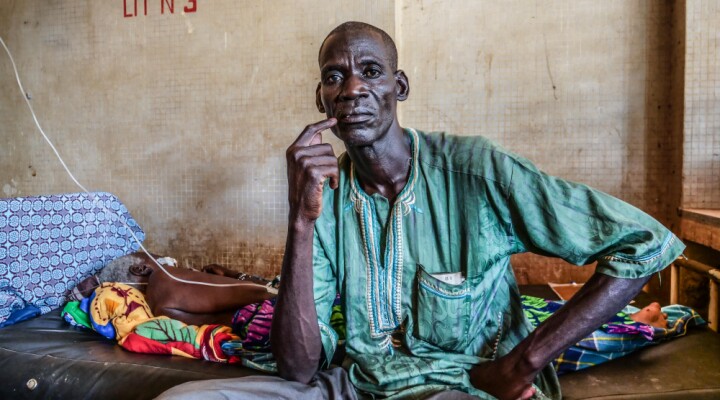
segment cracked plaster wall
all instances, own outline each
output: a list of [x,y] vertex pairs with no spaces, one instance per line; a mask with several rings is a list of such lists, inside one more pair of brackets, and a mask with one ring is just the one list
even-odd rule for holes
[[[399,42],[400,64],[412,82],[410,99],[400,106],[401,123],[424,130],[445,130],[461,135],[482,134],[531,159],[547,172],[595,186],[639,206],[671,226],[679,194],[677,186],[679,140],[674,128],[672,77],[675,72],[674,2],[618,1],[499,2],[421,1],[413,0],[321,3],[310,1],[198,1],[197,11],[183,14],[178,10],[188,1],[177,1],[175,13],[160,14],[160,1],[148,0],[148,15],[124,17],[123,2],[8,0],[0,2],[0,34],[11,47],[41,122],[80,181],[93,190],[111,191],[120,197],[147,233],[147,247],[195,266],[215,262],[267,277],[279,272],[285,233],[286,201],[284,150],[304,126],[321,118],[314,107],[314,91],[318,76],[316,57],[319,44],[330,29],[345,20],[363,20],[387,30]],[[0,185],[3,197],[77,191],[35,129],[15,85],[7,58],[0,54]],[[585,280],[590,270],[569,269],[556,261],[524,256],[514,261],[520,282]]]

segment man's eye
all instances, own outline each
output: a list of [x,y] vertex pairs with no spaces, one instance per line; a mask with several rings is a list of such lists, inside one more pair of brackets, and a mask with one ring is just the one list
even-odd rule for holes
[[381,74],[381,72],[379,70],[375,69],[369,69],[365,71],[365,76],[369,78],[375,78],[380,76]]
[[338,82],[341,81],[342,77],[338,74],[333,74],[329,75],[325,78],[325,82],[329,84],[333,84]]

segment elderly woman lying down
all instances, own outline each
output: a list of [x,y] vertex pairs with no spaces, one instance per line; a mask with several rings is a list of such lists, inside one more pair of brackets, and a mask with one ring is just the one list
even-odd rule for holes
[[[97,274],[79,283],[72,293],[77,301],[90,296],[95,289],[105,282],[118,282],[134,287],[144,293],[153,313],[182,321],[189,324],[228,324],[237,310],[243,306],[275,297],[275,291],[270,282],[261,278],[237,273],[215,264],[206,266],[203,270],[211,273],[175,267],[176,261],[168,257],[155,257],[158,262],[172,277],[160,270],[156,262],[143,252],[136,252],[113,260]],[[187,283],[187,281],[196,282],[200,284]],[[218,285],[222,286],[209,286],[205,284]]]
[[[270,348],[270,325],[275,301],[271,283],[267,280],[238,273],[216,265],[205,267],[204,272],[172,267],[173,262],[161,259],[169,273],[181,279],[207,283],[236,284],[240,281],[241,286],[201,286],[175,280],[158,269],[155,263],[142,253],[135,253],[115,260],[97,275],[81,283],[76,291],[78,301],[69,303],[64,310],[65,319],[72,324],[95,330],[132,352],[171,354],[220,362],[238,363],[267,372],[275,372],[275,365]],[[587,337],[558,356],[553,363],[559,374],[582,369],[624,356],[636,350],[686,333],[687,327],[706,323],[695,311],[687,307],[677,305],[662,307],[656,302],[642,309],[628,306]],[[523,296],[523,308],[528,321],[535,327],[561,307],[563,302]],[[333,308],[332,326],[343,341],[345,332],[341,306],[337,298]]]

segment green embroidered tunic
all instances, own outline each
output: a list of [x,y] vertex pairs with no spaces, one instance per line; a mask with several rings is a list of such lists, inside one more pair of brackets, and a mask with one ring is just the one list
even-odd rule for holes
[[[456,137],[440,133],[427,134],[406,129],[412,140],[411,172],[408,183],[393,204],[379,194],[368,196],[357,182],[350,159],[345,153],[339,158],[340,176],[337,190],[325,189],[322,216],[316,221],[314,245],[314,294],[325,356],[329,364],[339,340],[329,323],[332,305],[337,293],[341,296],[346,324],[346,358],[344,365],[359,393],[378,397],[419,398],[451,387],[484,398],[493,398],[471,386],[468,372],[474,365],[506,354],[530,332],[531,326],[524,317],[517,285],[509,261],[510,255],[527,251],[560,258],[580,266],[597,261],[597,271],[614,277],[635,278],[649,275],[663,269],[682,252],[684,245],[657,221],[631,205],[588,187],[546,175],[529,162],[480,137]],[[545,397],[560,398],[559,386],[553,368],[547,366],[534,382]],[[446,282],[438,273],[460,273],[463,281]]]

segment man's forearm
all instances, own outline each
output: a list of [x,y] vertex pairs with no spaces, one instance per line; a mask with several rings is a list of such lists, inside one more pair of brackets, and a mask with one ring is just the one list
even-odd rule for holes
[[285,253],[281,275],[281,283],[274,312],[271,334],[271,347],[277,362],[279,375],[285,379],[308,383],[318,369],[322,352],[321,341],[313,295],[312,251],[313,243],[313,224],[291,223],[289,227]]
[[536,374],[562,352],[605,323],[617,312],[629,303],[632,298],[638,293],[650,277],[634,279],[622,279],[596,273],[591,278],[567,303],[543,323],[515,348],[508,356],[519,357],[520,365],[532,369]]
[[596,273],[569,301],[516,346],[510,353],[499,358],[476,366],[471,371],[471,381],[474,386],[501,399],[529,399],[534,391],[531,385],[538,373],[560,353],[606,322],[615,313],[627,304],[650,278],[631,279],[619,279]]

